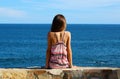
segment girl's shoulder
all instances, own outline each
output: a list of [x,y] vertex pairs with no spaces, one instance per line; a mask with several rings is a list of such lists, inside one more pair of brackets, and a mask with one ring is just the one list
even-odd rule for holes
[[[48,32],[49,34],[60,33],[62,33],[60,32]],[[68,31],[62,31],[62,32],[69,33],[71,32]]]
[[65,31],[66,34],[72,34],[68,31]]
[[[54,35],[56,33],[61,33],[59,32],[48,32],[48,35]],[[64,34],[70,35],[72,34],[68,31],[63,31],[66,33]]]
[[71,33],[69,31],[65,31],[66,36],[71,37]]

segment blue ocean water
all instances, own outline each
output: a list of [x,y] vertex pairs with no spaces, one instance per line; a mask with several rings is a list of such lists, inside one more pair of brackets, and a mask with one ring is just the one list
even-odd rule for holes
[[[68,24],[67,26],[67,30],[71,32],[72,37],[71,42],[73,54],[73,64],[79,66],[84,66],[105,67],[120,67],[120,25],[108,24]],[[50,30],[50,24],[0,24],[0,68],[4,68],[23,67],[44,66],[45,64],[45,60],[47,44],[47,34]]]

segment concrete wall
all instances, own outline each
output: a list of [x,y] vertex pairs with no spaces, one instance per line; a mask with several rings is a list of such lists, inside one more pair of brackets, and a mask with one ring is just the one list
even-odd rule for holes
[[120,68],[113,68],[97,67],[77,67],[79,68],[63,69],[26,69],[16,68],[8,69],[10,68],[6,69],[0,69],[0,79],[120,79]]

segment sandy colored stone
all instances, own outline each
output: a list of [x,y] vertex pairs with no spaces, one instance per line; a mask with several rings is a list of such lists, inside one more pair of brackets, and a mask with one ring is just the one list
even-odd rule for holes
[[22,70],[18,69],[14,70],[15,69],[7,69],[3,71],[2,72],[2,79],[26,79],[27,72],[25,71],[27,70],[23,70],[21,69]]
[[1,71],[0,72],[0,79],[2,79],[2,75],[3,75]]
[[42,70],[38,69],[30,69],[32,70],[28,70],[27,73],[27,79],[47,79],[43,77],[47,77],[45,76],[46,72],[47,71],[40,69]]
[[49,69],[51,70],[47,70],[50,74],[55,75],[59,75],[64,71],[60,69]]

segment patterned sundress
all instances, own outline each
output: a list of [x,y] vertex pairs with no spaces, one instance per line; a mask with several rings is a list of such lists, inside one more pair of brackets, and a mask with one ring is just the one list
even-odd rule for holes
[[62,41],[58,41],[58,39],[56,33],[55,34],[56,40],[57,38],[57,43],[51,47],[51,53],[50,57],[49,68],[55,69],[58,68],[68,68],[69,66],[69,64],[67,56],[67,48],[65,44],[64,45],[64,41],[65,31],[62,38]]

